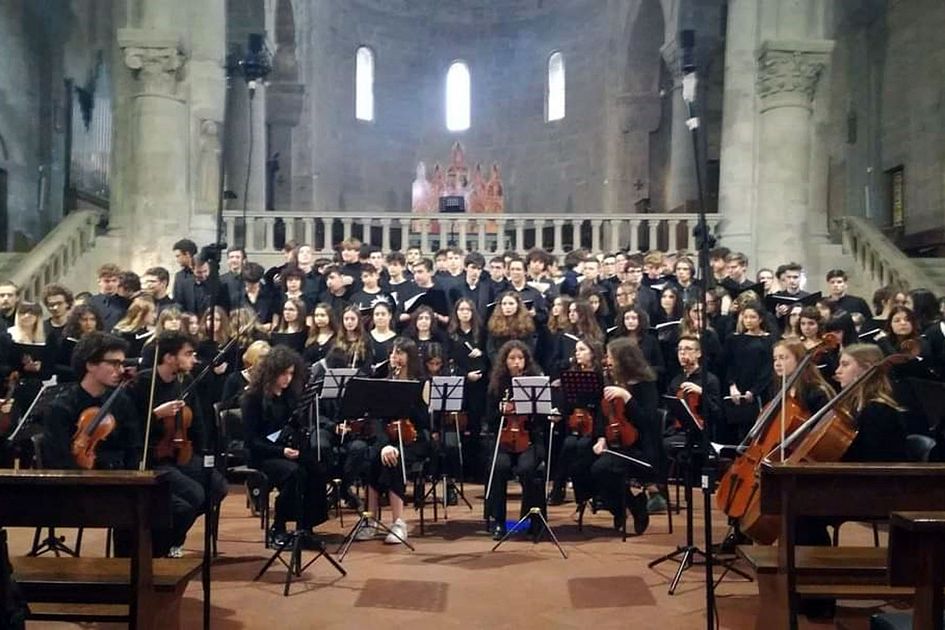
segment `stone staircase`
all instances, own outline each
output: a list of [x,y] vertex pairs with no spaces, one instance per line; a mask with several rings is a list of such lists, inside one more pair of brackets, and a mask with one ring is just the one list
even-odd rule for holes
[[915,265],[927,275],[929,279],[935,283],[935,287],[928,287],[938,296],[945,295],[945,258],[914,258],[912,260]]
[[23,253],[0,253],[0,280],[6,279],[12,276],[15,270],[26,255]]

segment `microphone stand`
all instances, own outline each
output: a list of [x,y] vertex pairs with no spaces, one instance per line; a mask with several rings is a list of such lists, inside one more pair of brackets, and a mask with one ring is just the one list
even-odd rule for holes
[[[686,103],[688,117],[686,121],[692,140],[698,199],[699,270],[704,286],[701,293],[702,313],[700,320],[700,346],[708,325],[707,294],[710,275],[709,258],[710,241],[711,237],[708,230],[702,178],[702,165],[700,157],[700,119],[697,114],[695,104],[697,92],[697,78],[696,68],[691,58],[693,42],[684,42],[683,46],[689,49],[684,51],[682,97]],[[702,430],[702,457],[701,486],[703,498],[705,550],[702,554],[705,562],[706,629],[712,630],[717,619],[715,595],[715,585],[713,569],[714,560],[712,551],[712,469],[710,462],[711,451],[708,430]],[[700,387],[706,392],[706,368],[700,369]],[[691,31],[683,36],[683,40],[687,39],[686,35],[691,35]],[[691,59],[686,59],[687,51]]]

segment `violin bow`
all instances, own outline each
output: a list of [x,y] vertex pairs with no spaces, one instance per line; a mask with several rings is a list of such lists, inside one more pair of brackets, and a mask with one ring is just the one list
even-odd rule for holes
[[139,471],[145,471],[146,467],[149,445],[150,431],[153,415],[153,408],[156,385],[157,371],[160,355],[160,343],[157,336],[155,336],[154,357],[154,361],[152,367],[152,373],[149,388],[149,397],[147,409],[147,416],[142,455],[139,464]]

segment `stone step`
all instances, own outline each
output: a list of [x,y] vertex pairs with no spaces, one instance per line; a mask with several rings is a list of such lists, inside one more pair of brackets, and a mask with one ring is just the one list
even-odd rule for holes
[[0,254],[0,280],[10,275],[19,263],[26,255],[23,253],[9,253],[5,252]]

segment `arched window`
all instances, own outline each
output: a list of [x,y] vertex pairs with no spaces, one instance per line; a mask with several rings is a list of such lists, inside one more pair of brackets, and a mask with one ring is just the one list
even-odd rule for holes
[[374,121],[374,53],[370,48],[362,46],[356,52],[356,71],[355,112],[357,120]]
[[449,131],[464,131],[470,127],[471,111],[470,101],[471,95],[470,73],[467,65],[463,62],[457,61],[451,65],[447,73],[446,88],[446,123]]
[[564,59],[562,53],[555,52],[549,57],[548,64],[547,100],[546,104],[547,120],[549,122],[564,119],[566,108],[566,84]]

